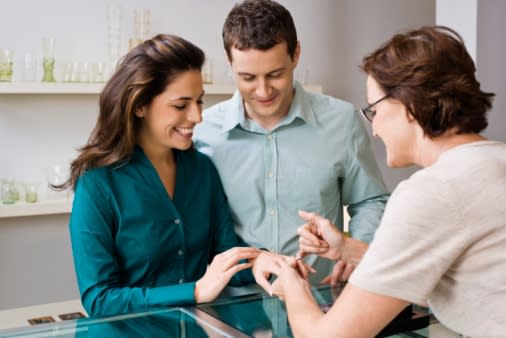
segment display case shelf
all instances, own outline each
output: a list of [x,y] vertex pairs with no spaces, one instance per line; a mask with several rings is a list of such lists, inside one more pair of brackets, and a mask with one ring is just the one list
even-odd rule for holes
[[[0,94],[99,94],[104,86],[104,83],[57,83],[27,82],[5,82],[0,84]],[[206,95],[232,95],[236,89],[235,85],[231,84],[205,84],[204,88]],[[322,93],[322,86],[318,85],[303,85],[307,91]]]
[[23,201],[19,201],[13,204],[0,204],[0,218],[16,217],[31,216],[43,215],[62,214],[67,214],[71,212],[72,206],[72,198],[66,198],[68,199],[50,200],[42,200],[35,203],[27,203]]

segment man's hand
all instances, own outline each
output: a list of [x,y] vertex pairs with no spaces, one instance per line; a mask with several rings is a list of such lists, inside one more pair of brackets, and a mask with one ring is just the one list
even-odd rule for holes
[[324,278],[320,283],[327,284],[331,284],[329,285],[336,286],[340,282],[344,282],[348,280],[351,274],[354,270],[356,266],[352,263],[347,263],[341,260],[336,262],[330,275]]

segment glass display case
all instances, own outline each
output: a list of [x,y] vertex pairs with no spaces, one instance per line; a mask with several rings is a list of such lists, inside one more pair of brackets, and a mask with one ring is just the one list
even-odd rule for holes
[[[0,331],[0,337],[56,337],[60,338],[81,337],[173,337],[177,338],[210,337],[293,337],[289,324],[284,303],[277,298],[262,292],[240,296],[225,296],[211,303],[185,307],[160,308],[145,312],[129,314],[98,319],[85,318],[61,322],[42,324],[22,328]],[[427,337],[428,333],[426,328],[429,324],[430,315],[422,310],[413,312],[413,307],[408,307],[382,331],[379,337]],[[328,309],[341,291],[341,287],[320,286],[313,289],[313,294],[324,312]]]

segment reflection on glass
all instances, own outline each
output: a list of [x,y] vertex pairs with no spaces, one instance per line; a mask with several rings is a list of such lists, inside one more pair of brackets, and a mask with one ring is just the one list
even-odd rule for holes
[[179,308],[170,308],[161,310],[153,311],[137,314],[118,316],[100,319],[94,319],[86,318],[56,323],[38,325],[27,328],[14,330],[10,333],[6,332],[0,332],[0,337],[34,337],[81,338],[120,338],[139,337],[148,338],[171,337],[177,338],[224,337],[229,337],[218,330],[208,325],[201,326],[195,318],[184,310]]

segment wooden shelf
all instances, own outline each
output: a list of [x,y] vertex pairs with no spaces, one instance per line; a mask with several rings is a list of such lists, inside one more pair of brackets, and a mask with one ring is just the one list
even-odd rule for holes
[[72,208],[72,197],[67,199],[55,200],[42,200],[35,203],[27,203],[23,201],[19,201],[13,204],[0,204],[0,218],[16,217],[31,216],[41,215],[64,214],[70,213]]
[[[0,84],[0,94],[99,94],[104,86],[104,83],[57,83],[27,82],[5,82]],[[236,89],[235,85],[231,84],[205,84],[204,88],[206,95],[232,95]],[[305,89],[312,92],[321,93],[322,91],[322,86],[318,85],[304,85]]]

